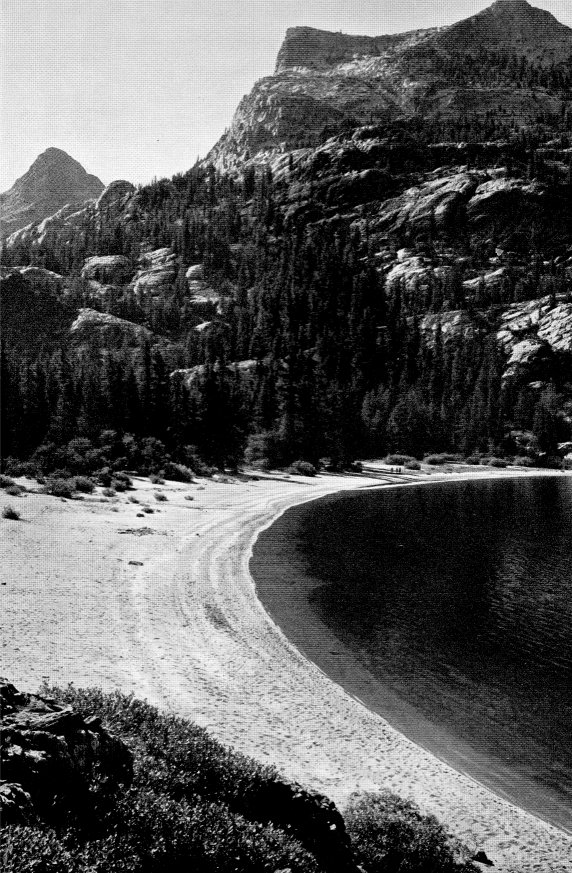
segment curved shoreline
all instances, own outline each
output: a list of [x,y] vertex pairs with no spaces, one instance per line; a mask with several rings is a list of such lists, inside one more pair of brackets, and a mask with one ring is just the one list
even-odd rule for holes
[[[393,728],[420,748],[509,803],[572,836],[572,811],[556,792],[523,774],[516,772],[507,764],[490,753],[483,753],[444,726],[434,722],[386,683],[366,668],[353,649],[349,648],[319,616],[311,606],[310,599],[316,586],[322,583],[308,575],[306,561],[295,559],[296,547],[295,542],[301,523],[299,510],[309,502],[318,503],[325,501],[334,494],[297,504],[283,511],[272,524],[261,530],[254,543],[250,566],[259,599],[275,623],[300,652],[359,703],[382,718]],[[435,483],[430,480],[408,484],[418,486]],[[397,484],[384,486],[391,490],[404,486]],[[281,580],[276,582],[276,567]],[[263,536],[271,529],[272,535]]]
[[[392,484],[407,488],[402,476],[321,476],[314,479],[262,474],[254,478],[207,480],[186,485],[169,482],[160,487],[137,477],[134,492],[104,501],[99,493],[71,502],[30,492],[18,501],[24,523],[5,524],[0,542],[0,565],[6,585],[1,588],[4,644],[1,672],[23,690],[36,690],[44,678],[53,684],[93,685],[132,693],[205,727],[222,742],[282,771],[285,776],[323,793],[342,806],[352,790],[377,790],[381,785],[416,802],[474,850],[483,849],[502,873],[572,873],[572,839],[566,833],[519,809],[413,743],[337,685],[299,651],[276,626],[258,599],[248,563],[257,534],[293,505],[344,490]],[[450,481],[463,475],[416,475],[410,481]],[[128,502],[130,496],[155,508],[154,514],[138,517],[141,507]],[[492,471],[470,471],[465,479],[488,478]],[[161,489],[168,500],[157,506],[152,493]],[[522,470],[491,475],[514,477]]]

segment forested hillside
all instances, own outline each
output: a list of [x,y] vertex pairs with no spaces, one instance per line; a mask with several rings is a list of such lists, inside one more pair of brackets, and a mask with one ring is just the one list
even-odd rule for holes
[[[398,451],[419,457],[431,452],[515,456],[548,462],[572,436],[572,106],[569,63],[493,44],[477,53],[457,41],[457,52],[430,49],[431,94],[448,84],[448,111],[425,112],[427,94],[410,114],[397,113],[378,124],[344,114],[315,128],[315,118],[292,104],[307,137],[264,144],[246,159],[237,159],[237,129],[251,146],[256,139],[242,105],[240,119],[209,156],[187,173],[134,190],[118,182],[81,211],[13,234],[4,247],[2,456],[67,468],[75,453],[61,448],[80,439],[84,466],[99,465],[102,445],[115,447],[104,456],[116,464],[158,467],[167,458],[192,465],[198,457],[213,465],[235,465],[244,460],[279,466],[300,459],[343,466],[358,458]],[[535,96],[535,119],[519,105],[512,115],[482,100],[500,86]],[[408,70],[425,55],[407,43],[392,60]],[[477,82],[480,97],[472,112],[469,90]],[[558,24],[558,51],[571,39]],[[353,73],[345,78],[346,89],[355,86]]]

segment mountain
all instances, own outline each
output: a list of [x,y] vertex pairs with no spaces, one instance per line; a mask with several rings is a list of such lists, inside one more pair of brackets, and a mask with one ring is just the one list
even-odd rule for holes
[[569,110],[572,69],[572,31],[547,12],[532,6],[524,0],[498,0],[489,9],[451,26],[378,37],[351,36],[303,27],[289,29],[279,53],[274,75],[261,79],[240,103],[229,129],[207,157],[221,170],[273,149],[285,150],[317,145],[325,135],[368,124],[396,125],[400,120],[434,126],[436,138],[445,131],[448,122],[490,121],[509,130],[527,128]]
[[[287,464],[298,459],[346,463],[357,457],[443,452],[555,457],[559,446],[572,443],[572,30],[522,0],[501,0],[479,14],[449,27],[378,37],[357,37],[305,28],[288,30],[273,75],[261,80],[240,103],[231,126],[207,158],[186,172],[137,189],[122,180],[111,184],[95,201],[67,206],[7,237],[2,314],[9,378],[21,393],[4,443],[15,457],[26,459],[49,434],[62,444],[79,434],[97,442],[105,428],[143,440],[152,437],[183,464],[196,451],[210,463]],[[62,366],[52,354],[62,347],[68,356],[60,406],[69,406],[63,421],[54,395],[46,405],[43,389],[62,380]],[[40,424],[30,411],[48,409]]]
[[32,223],[37,223],[61,210],[65,206],[78,206],[87,200],[98,197],[104,189],[103,183],[95,176],[87,173],[79,163],[62,150],[52,147],[39,155],[26,173],[16,181],[10,190],[0,195],[0,219],[3,237]]

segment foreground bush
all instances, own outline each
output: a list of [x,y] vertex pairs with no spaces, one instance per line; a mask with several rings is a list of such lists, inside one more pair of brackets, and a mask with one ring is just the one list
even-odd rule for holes
[[20,520],[21,517],[19,512],[9,505],[8,505],[3,508],[2,513],[2,518],[9,520],[16,520],[14,521]]
[[476,873],[476,867],[462,855],[462,846],[449,835],[434,817],[422,815],[415,804],[390,793],[379,793],[366,792],[352,794],[345,815],[346,825],[356,853],[356,859],[366,873]]
[[[112,809],[106,809],[101,819],[89,821],[89,830],[52,833],[45,828],[8,828],[13,837],[12,844],[4,836],[4,851],[8,851],[8,873],[44,872],[113,873],[121,870],[136,873],[259,873],[288,869],[295,873],[357,873],[341,815],[327,799],[285,782],[275,770],[225,748],[202,729],[186,720],[159,713],[157,709],[120,693],[104,694],[98,689],[80,690],[70,686],[66,689],[44,688],[41,693],[73,706],[83,717],[96,716],[134,752],[134,773],[132,786],[119,794]],[[37,847],[39,866],[30,866],[30,852],[23,847],[29,843]]]

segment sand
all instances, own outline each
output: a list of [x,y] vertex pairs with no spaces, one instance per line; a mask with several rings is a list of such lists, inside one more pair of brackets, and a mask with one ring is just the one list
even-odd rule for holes
[[[340,490],[404,481],[404,477],[320,476],[314,479],[278,475],[227,481],[204,480],[193,484],[151,485],[147,479],[135,479],[136,490],[105,501],[99,492],[76,501],[32,493],[20,498],[0,494],[0,508],[9,503],[21,511],[22,521],[0,520],[2,654],[0,672],[24,690],[35,691],[43,680],[58,684],[94,685],[136,693],[162,708],[190,718],[238,750],[278,767],[285,775],[329,796],[342,807],[352,791],[389,787],[439,817],[453,833],[475,849],[483,849],[501,871],[557,873],[572,871],[572,836],[519,809],[406,738],[335,683],[291,644],[259,603],[248,565],[255,536],[290,506]],[[517,475],[512,471],[444,474],[444,478]],[[155,511],[137,518],[143,504]],[[165,494],[167,501],[157,502],[154,492]],[[423,473],[407,480],[427,481]]]

